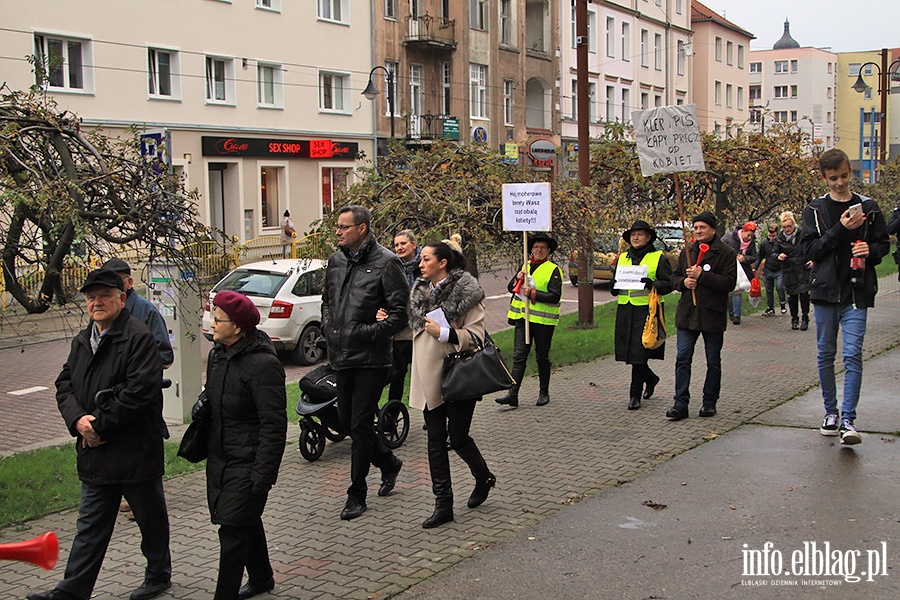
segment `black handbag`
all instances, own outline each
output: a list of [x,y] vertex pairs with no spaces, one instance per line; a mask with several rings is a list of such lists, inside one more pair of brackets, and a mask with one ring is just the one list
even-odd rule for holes
[[516,384],[499,351],[486,331],[484,342],[475,334],[470,331],[470,335],[474,338],[477,346],[471,349],[446,355],[443,361],[441,377],[441,388],[443,400],[447,402],[476,399],[485,395],[509,389]]
[[183,435],[177,454],[190,462],[197,463],[206,459],[208,455],[208,440],[210,429],[210,410],[206,393],[204,389],[192,409],[192,421]]

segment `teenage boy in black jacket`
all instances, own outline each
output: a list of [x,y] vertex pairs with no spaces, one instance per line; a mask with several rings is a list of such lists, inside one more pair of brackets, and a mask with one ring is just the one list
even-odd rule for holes
[[[862,347],[866,329],[867,309],[873,306],[877,287],[875,267],[889,251],[890,245],[884,216],[875,200],[850,191],[851,167],[847,156],[842,150],[832,149],[821,155],[819,163],[821,173],[829,189],[829,193],[812,201],[803,211],[800,250],[812,263],[810,298],[813,303],[817,334],[817,357],[819,378],[826,412],[820,431],[825,436],[840,436],[844,445],[860,444],[861,438],[854,426],[862,376]],[[844,392],[839,416],[834,363],[836,353],[838,328],[842,331],[843,345],[842,352],[845,371]]]

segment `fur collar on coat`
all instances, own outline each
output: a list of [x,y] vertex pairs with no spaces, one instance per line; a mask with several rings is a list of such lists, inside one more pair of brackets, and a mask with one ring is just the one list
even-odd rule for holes
[[417,279],[412,288],[408,310],[410,328],[415,332],[424,328],[426,314],[438,307],[442,308],[449,322],[460,322],[464,316],[484,298],[484,293],[476,279],[469,273],[460,269],[455,269],[449,273],[446,281],[436,293],[431,292],[429,280],[422,278]]

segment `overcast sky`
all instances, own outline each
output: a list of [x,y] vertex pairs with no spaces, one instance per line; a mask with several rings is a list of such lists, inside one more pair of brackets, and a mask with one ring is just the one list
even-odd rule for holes
[[790,21],[792,37],[802,46],[831,47],[833,52],[843,52],[900,47],[900,28],[897,20],[900,15],[900,2],[896,0],[865,0],[859,3],[846,0],[702,0],[705,5],[756,36],[751,45],[751,50],[771,49],[773,45],[782,35],[785,17]]

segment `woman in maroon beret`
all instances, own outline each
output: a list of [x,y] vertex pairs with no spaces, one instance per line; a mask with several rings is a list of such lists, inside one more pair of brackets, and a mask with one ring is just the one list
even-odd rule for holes
[[[212,522],[219,525],[220,558],[215,600],[245,599],[274,589],[273,571],[268,556],[266,537],[261,518],[271,486],[275,483],[284,450],[287,425],[286,412],[285,373],[268,334],[255,328],[261,318],[257,308],[247,296],[231,291],[221,291],[213,299],[213,347],[209,353],[206,386],[211,422],[206,470],[208,503]],[[247,583],[240,586],[245,567],[248,575]]]

